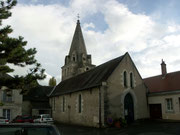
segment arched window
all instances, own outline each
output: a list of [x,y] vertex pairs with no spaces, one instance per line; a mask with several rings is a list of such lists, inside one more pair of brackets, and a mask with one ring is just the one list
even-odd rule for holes
[[82,111],[82,99],[81,94],[79,94],[78,101],[78,112],[81,113]]
[[65,97],[63,95],[62,104],[62,111],[65,112]]
[[127,87],[127,73],[128,72],[124,71],[123,75],[124,87]]
[[68,66],[67,71],[67,75],[69,75],[70,69]]
[[66,77],[67,73],[66,69],[64,69],[64,70],[64,74]]
[[133,88],[134,86],[134,80],[133,73],[130,73],[130,87]]
[[76,56],[77,55],[73,54],[72,59],[75,63],[76,60]]
[[82,56],[82,60],[85,61],[86,61],[86,55],[84,53]]

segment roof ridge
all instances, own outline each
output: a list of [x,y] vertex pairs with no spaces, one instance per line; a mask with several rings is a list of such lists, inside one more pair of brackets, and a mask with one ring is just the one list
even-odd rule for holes
[[99,65],[94,68],[82,73],[67,79],[60,82],[60,83],[71,79],[74,78],[75,78],[84,74],[88,74],[86,73],[91,72],[94,70],[96,70],[101,67],[111,62],[120,58],[124,57],[126,54],[122,55],[113,59],[110,60]]
[[[143,80],[156,77],[162,76],[162,74],[157,75],[152,76],[144,78],[143,79]],[[165,75],[168,75],[180,72],[180,71],[173,71],[175,72],[170,72]]]

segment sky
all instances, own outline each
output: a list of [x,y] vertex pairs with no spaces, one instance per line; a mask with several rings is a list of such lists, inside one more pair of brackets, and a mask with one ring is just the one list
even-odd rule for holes
[[[163,59],[167,66],[167,72],[180,71],[180,18],[179,14],[180,0],[18,0],[18,4],[12,9],[12,17],[3,22],[4,25],[11,25],[14,31],[11,35],[14,37],[23,36],[26,41],[28,41],[27,48],[36,48],[37,50],[36,58],[41,64],[45,71],[47,78],[39,83],[43,85],[48,85],[49,79],[53,76],[57,79],[57,83],[61,81],[61,68],[64,64],[65,57],[69,51],[77,20],[77,14],[80,14],[80,22],[88,54],[92,54],[92,64],[99,65],[112,59],[120,56],[128,52],[132,58],[140,74],[144,78],[161,74],[161,67],[160,65]],[[16,69],[14,74],[24,74],[28,72],[27,68],[22,69],[11,65]]]

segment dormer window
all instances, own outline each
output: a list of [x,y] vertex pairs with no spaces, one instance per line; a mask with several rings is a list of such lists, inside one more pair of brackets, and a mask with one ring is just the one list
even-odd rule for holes
[[3,91],[3,102],[12,102],[12,91]]

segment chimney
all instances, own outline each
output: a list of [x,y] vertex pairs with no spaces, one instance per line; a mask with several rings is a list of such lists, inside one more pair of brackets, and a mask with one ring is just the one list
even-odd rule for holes
[[164,77],[165,77],[167,73],[166,66],[165,62],[164,62],[162,58],[161,69],[163,78]]

